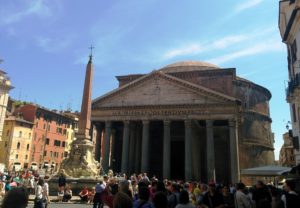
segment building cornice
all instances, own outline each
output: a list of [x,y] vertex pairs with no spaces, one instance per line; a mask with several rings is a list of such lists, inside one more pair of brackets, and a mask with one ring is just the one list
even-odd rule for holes
[[235,81],[234,79],[234,84],[236,84],[238,86],[251,87],[263,93],[267,96],[268,100],[270,100],[272,96],[271,92],[266,88],[252,82],[241,79],[236,79]]
[[296,7],[293,11],[289,20],[284,34],[283,39],[282,41],[285,42],[287,42],[287,40],[291,31],[291,30],[293,26],[298,13],[300,9],[299,7]]

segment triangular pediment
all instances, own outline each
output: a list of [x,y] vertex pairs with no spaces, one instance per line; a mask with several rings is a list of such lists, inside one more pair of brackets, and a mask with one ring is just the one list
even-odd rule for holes
[[232,97],[223,94],[198,85],[186,81],[172,76],[159,71],[155,71],[117,89],[110,92],[98,98],[93,101],[93,108],[104,107],[138,106],[153,105],[171,105],[194,104],[234,104],[236,99]]

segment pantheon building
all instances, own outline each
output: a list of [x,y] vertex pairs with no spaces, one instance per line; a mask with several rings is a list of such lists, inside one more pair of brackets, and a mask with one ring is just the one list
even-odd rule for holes
[[92,101],[92,121],[97,131],[95,142],[95,158],[101,162],[105,172],[111,169],[115,172],[130,174],[135,173],[147,172],[150,176],[154,175],[159,178],[164,178],[208,181],[213,180],[226,183],[240,181],[240,169],[274,164],[273,144],[274,140],[271,128],[271,120],[269,111],[270,91],[263,87],[250,81],[237,76],[235,68],[221,68],[213,64],[196,61],[184,61],[171,64],[147,74],[133,74],[116,77],[119,83],[118,88]]

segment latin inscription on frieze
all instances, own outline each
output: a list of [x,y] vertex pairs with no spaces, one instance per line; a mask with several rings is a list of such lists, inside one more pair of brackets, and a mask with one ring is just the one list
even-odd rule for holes
[[148,116],[163,115],[167,116],[174,115],[206,115],[211,113],[209,111],[197,110],[192,110],[186,109],[188,110],[159,110],[137,111],[122,111],[112,112],[112,115],[115,116]]

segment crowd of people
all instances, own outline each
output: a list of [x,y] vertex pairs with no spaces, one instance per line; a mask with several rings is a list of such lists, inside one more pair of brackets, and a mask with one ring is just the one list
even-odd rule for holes
[[24,171],[22,172],[12,172],[0,173],[0,192],[1,208],[11,208],[9,207],[20,208],[27,207],[30,193],[31,194],[35,195],[34,202],[34,206],[37,208],[46,208],[49,201],[49,186],[48,184],[49,176],[41,177],[39,175],[36,171]]
[[[94,187],[85,187],[80,191],[79,196],[82,202],[89,204],[95,208],[181,208],[245,208],[300,208],[300,196],[295,190],[295,181],[291,180],[286,181],[283,190],[270,185],[266,185],[262,181],[258,181],[253,187],[246,187],[243,183],[239,183],[232,185],[219,184],[212,182],[206,183],[177,181],[167,180],[161,181],[154,177],[150,179],[146,173],[138,175],[133,175],[130,177],[122,176],[105,176],[96,183]],[[34,207],[39,208],[47,208],[49,201],[49,192],[48,177],[43,177],[30,173],[22,173],[24,174],[10,175],[0,174],[0,188],[2,200],[1,208],[24,208],[28,205],[28,194],[35,194]],[[58,180],[58,188],[57,201],[66,202],[70,201],[73,195],[71,186],[67,182],[66,178],[62,172]]]
[[[239,183],[232,185],[217,184],[213,182],[207,184],[203,183],[165,180],[161,181],[154,177],[149,179],[146,173],[138,175],[133,175],[130,177],[121,177],[105,176],[93,187],[85,187],[80,191],[79,196],[82,202],[93,204],[93,208],[99,208],[105,206],[112,208],[192,208],[249,208],[300,208],[300,196],[295,191],[295,181],[291,180],[287,180],[283,190],[270,185],[265,185],[262,181],[258,181],[253,187],[246,187],[243,183]],[[60,190],[66,185],[65,180],[62,175],[60,180],[64,182],[63,184],[59,183]]]

